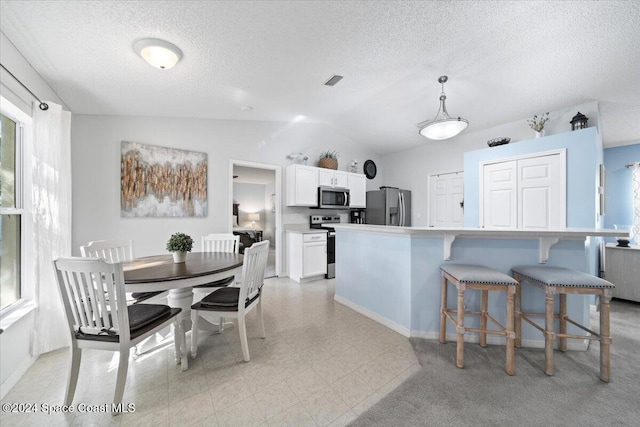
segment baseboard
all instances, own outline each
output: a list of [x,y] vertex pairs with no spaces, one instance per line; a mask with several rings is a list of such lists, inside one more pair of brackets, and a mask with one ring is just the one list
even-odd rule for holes
[[36,356],[30,358],[26,360],[17,367],[14,371],[0,386],[0,399],[4,399],[8,393],[17,383],[33,364],[34,364],[38,357]]
[[[588,348],[589,340],[567,340],[567,350],[574,351],[586,351]],[[413,338],[418,338],[434,340],[439,339],[439,332],[434,332],[418,331],[412,330],[410,336]],[[544,339],[522,339],[521,347],[526,348],[544,348],[545,344]],[[487,345],[499,345],[504,346],[506,343],[506,338],[502,336],[487,335]],[[475,343],[479,343],[479,336],[476,332],[472,334],[465,334],[464,338],[464,342]],[[447,333],[446,338],[447,342],[451,342],[455,343],[457,340],[457,333]],[[554,348],[558,349],[558,342],[556,341]]]
[[356,304],[345,299],[337,295],[334,295],[334,300],[339,303],[346,306],[351,309],[371,319],[396,332],[408,338],[411,336],[409,328],[407,328],[382,316]]

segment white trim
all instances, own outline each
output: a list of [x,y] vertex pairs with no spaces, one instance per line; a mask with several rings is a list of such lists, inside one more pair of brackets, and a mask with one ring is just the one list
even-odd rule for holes
[[369,318],[394,331],[408,338],[412,335],[410,329],[405,327],[382,316],[356,304],[347,300],[344,298],[334,294],[334,300],[339,303],[344,305],[349,308]]
[[496,159],[481,161],[479,164],[479,205],[478,226],[484,228],[484,167],[491,164],[522,160],[555,155],[559,155],[561,168],[560,179],[561,186],[560,193],[560,200],[566,201],[561,206],[561,214],[565,228],[567,221],[567,203],[566,190],[567,177],[566,148],[561,149],[533,153]]
[[282,250],[284,242],[283,237],[282,210],[282,166],[280,165],[262,163],[233,159],[229,159],[229,181],[228,204],[229,208],[227,213],[228,217],[228,229],[230,233],[233,231],[233,216],[232,212],[233,200],[233,173],[234,165],[237,166],[271,170],[275,171],[275,182],[276,206],[275,219],[276,223],[275,238],[275,271],[276,277],[281,277],[282,261]]
[[0,313],[0,330],[1,328],[4,332],[21,319],[26,316],[37,308],[36,304],[32,300],[21,299],[10,305],[4,309]]

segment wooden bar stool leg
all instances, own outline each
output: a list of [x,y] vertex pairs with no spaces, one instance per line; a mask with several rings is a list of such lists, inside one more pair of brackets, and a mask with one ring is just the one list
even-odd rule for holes
[[600,299],[600,379],[605,382],[610,382],[610,346],[611,342],[610,333],[610,309],[611,291],[604,291]]
[[[567,320],[566,322],[567,314],[567,294],[561,293],[559,296],[559,309],[560,313],[559,322],[559,334],[567,334]],[[559,350],[563,352],[567,351],[567,337],[559,337]]]
[[[521,345],[521,338],[522,320],[521,316],[522,312],[521,311],[521,286],[516,286],[515,305],[515,346],[519,348]],[[518,274],[513,277],[521,284],[521,279]]]
[[458,319],[456,330],[457,328],[457,355],[456,364],[458,368],[463,368],[464,364],[463,352],[464,348],[464,289],[463,285],[458,284],[457,314],[457,321]]
[[514,375],[514,343],[515,339],[514,326],[514,295],[518,286],[509,286],[507,290],[507,299],[506,344],[506,373],[510,375]]
[[446,318],[445,313],[447,301],[447,280],[443,273],[442,277],[441,292],[441,305],[440,326],[439,341],[442,343],[446,343]]
[[[486,331],[487,327],[487,321],[488,299],[488,290],[481,290],[481,322],[480,329]],[[479,345],[482,347],[486,347],[486,333],[481,331],[479,338]]]
[[553,293],[547,290],[546,295],[545,326],[545,373],[550,376],[553,375],[553,348],[555,339],[554,328]]

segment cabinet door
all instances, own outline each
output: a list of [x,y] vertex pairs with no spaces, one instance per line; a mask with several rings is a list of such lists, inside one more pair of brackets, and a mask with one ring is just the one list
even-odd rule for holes
[[344,188],[348,188],[348,182],[349,172],[335,171],[334,174],[334,186],[337,187]]
[[318,168],[318,181],[320,186],[334,187],[334,170],[322,168]]
[[302,277],[308,277],[322,274],[326,274],[327,262],[327,256],[326,252],[327,244],[325,240],[321,242],[305,243],[303,245],[303,271]]
[[348,187],[350,191],[350,207],[357,208],[366,208],[366,176],[361,174],[348,173]]
[[516,161],[510,161],[506,162],[496,163],[485,165],[483,169],[483,185],[482,226],[486,228],[517,228],[517,174]]
[[317,206],[318,178],[317,168],[305,166],[296,166],[291,170],[292,176],[287,179],[287,185],[294,188],[287,188],[287,193],[290,197],[287,204],[290,206]]

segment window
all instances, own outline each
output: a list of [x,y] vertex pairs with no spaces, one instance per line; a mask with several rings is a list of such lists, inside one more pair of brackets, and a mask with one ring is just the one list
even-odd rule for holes
[[21,228],[23,208],[22,204],[21,145],[21,129],[20,124],[1,113],[0,130],[0,254],[0,310],[4,309],[19,300],[21,296],[20,276],[21,254]]

